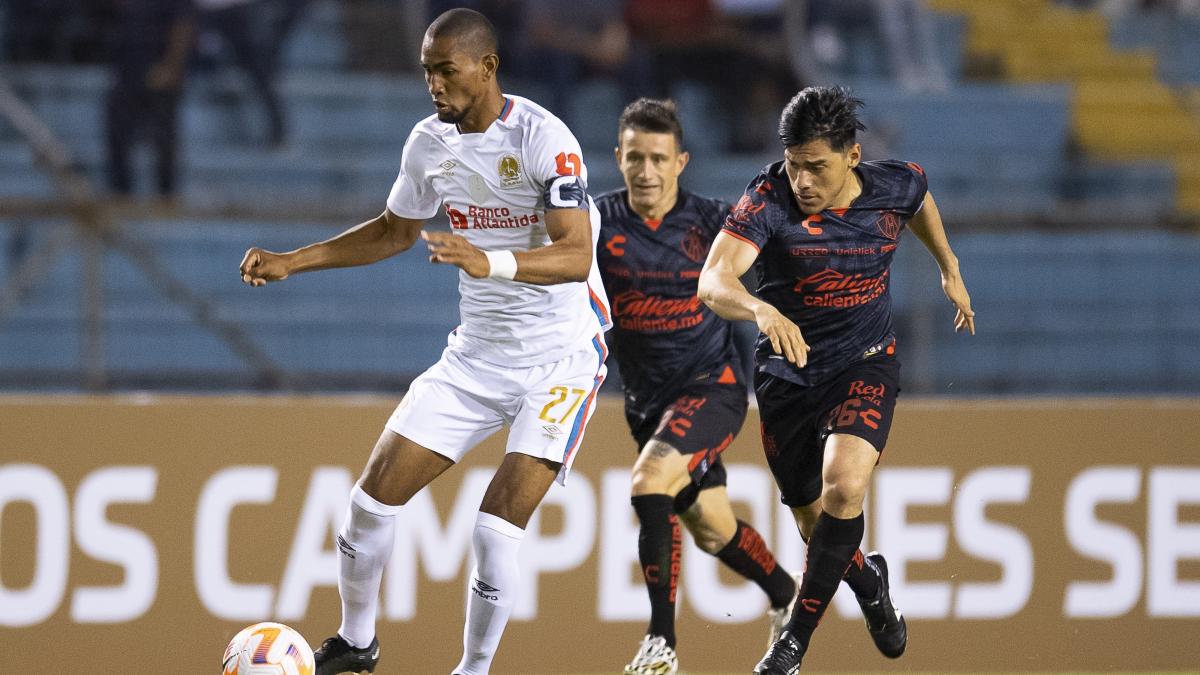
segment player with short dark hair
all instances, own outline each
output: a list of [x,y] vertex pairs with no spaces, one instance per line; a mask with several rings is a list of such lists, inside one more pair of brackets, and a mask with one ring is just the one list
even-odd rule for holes
[[[345,520],[337,536],[342,624],[315,652],[317,675],[374,670],[380,655],[375,623],[381,577],[392,550],[396,518],[410,498],[482,441],[508,425],[507,451],[483,498],[471,537],[475,563],[468,582],[463,657],[453,671],[457,675],[487,675],[518,593],[518,551],[529,519],[551,485],[565,480],[595,407],[596,393],[606,376],[604,332],[610,319],[594,257],[600,217],[586,191],[587,172],[577,140],[560,120],[528,99],[500,92],[495,31],[482,13],[457,8],[439,16],[427,30],[421,48],[421,62],[436,113],[418,123],[409,135],[384,213],[329,240],[282,254],[251,248],[240,265],[243,281],[258,286],[305,271],[370,264],[411,248],[419,236],[427,242],[431,262],[459,266],[461,325],[451,333],[440,361],[416,378],[388,421],[353,491]],[[426,232],[422,223],[444,209],[453,232]]]
[[726,469],[720,457],[744,423],[749,400],[731,325],[698,301],[696,285],[707,252],[730,210],[730,204],[679,189],[678,178],[689,160],[674,102],[642,98],[627,106],[620,117],[615,155],[627,187],[596,198],[602,222],[598,254],[599,268],[612,304],[614,325],[610,338],[624,384],[626,416],[639,452],[632,476],[632,504],[641,523],[638,551],[651,606],[650,625],[636,655],[623,671],[627,675],[668,675],[677,671],[675,601],[682,542],[680,520],[691,531],[698,546],[762,588],[771,601],[772,641],[781,633],[798,587],[794,579],[779,565],[756,529],[735,517],[726,490]]
[[[797,605],[785,631],[753,670],[760,675],[790,675],[798,671],[814,630],[843,577],[855,593],[877,647],[887,657],[900,657],[907,643],[907,625],[890,598],[886,562],[877,552],[864,557],[859,550],[864,530],[862,502],[886,442],[898,393],[899,369],[889,293],[891,260],[906,225],[933,255],[940,269],[943,290],[956,309],[955,330],[974,332],[974,311],[923,170],[915,163],[890,160],[863,162],[855,134],[864,128],[856,114],[862,103],[843,88],[806,88],[786,105],[778,125],[785,158],[765,168],[749,185],[713,245],[699,283],[699,296],[724,318],[755,320],[761,332],[756,352],[755,392],[759,403],[764,450],[770,468],[809,548]],[[737,279],[754,264],[760,272],[756,298]]]

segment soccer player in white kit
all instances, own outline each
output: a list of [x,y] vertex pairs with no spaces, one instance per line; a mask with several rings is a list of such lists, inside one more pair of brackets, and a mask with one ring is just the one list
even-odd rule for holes
[[[502,94],[497,79],[496,35],[488,19],[473,10],[455,9],[442,14],[428,28],[421,47],[421,61],[437,113],[415,125],[405,145],[399,174],[382,214],[329,240],[282,254],[251,248],[241,264],[242,281],[257,286],[301,272],[374,263],[410,248],[421,235],[434,262],[460,267],[461,320],[439,362],[417,378],[388,421],[352,494],[347,516],[337,537],[342,625],[317,651],[317,674],[373,671],[380,655],[375,623],[379,585],[394,542],[393,520],[410,498],[480,442],[506,424],[510,426],[505,458],[485,493],[472,536],[477,565],[470,575],[463,657],[453,672],[460,675],[487,674],[517,593],[517,550],[529,518],[554,480],[563,481],[577,452],[606,371],[603,332],[610,326],[609,311],[593,257],[600,217],[586,192],[586,172],[577,140],[560,120],[528,99]],[[422,223],[444,207],[453,232],[423,232]]]

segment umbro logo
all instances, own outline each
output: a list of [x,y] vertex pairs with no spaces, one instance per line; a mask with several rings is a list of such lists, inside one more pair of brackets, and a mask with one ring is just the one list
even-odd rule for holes
[[500,589],[493,587],[478,579],[475,579],[475,583],[471,588],[472,592],[482,599],[489,600],[494,602],[499,600],[498,594]]
[[355,559],[356,549],[352,546],[339,534],[336,538],[336,542],[338,547],[342,553],[351,559]]
[[449,159],[439,165],[442,170],[444,175],[451,175],[452,170],[457,166],[457,161]]

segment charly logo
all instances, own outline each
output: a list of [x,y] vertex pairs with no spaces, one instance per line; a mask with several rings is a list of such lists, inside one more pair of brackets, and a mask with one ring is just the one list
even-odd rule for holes
[[627,243],[627,238],[623,235],[618,234],[613,236],[605,245],[606,249],[615,257],[621,257],[626,253],[623,245]]
[[689,226],[689,228],[682,241],[681,246],[684,253],[690,260],[696,263],[703,263],[706,259],[709,247],[709,243],[705,239],[703,231],[697,226]]
[[503,188],[512,188],[521,184],[521,169],[520,162],[516,155],[512,154],[505,154],[498,161],[497,168],[501,186]]

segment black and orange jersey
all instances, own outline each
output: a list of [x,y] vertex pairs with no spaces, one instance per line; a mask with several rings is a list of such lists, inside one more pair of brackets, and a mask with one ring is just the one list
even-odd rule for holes
[[612,307],[613,327],[607,339],[618,364],[625,389],[627,412],[650,415],[675,399],[675,393],[690,382],[710,377],[723,382],[742,381],[735,350],[731,324],[718,316],[697,298],[698,279],[711,244],[730,211],[730,204],[679,190],[676,204],[660,222],[645,220],[630,208],[626,189],[605,194],[594,200],[602,220],[596,259]]
[[849,208],[828,209],[807,217],[798,208],[782,161],[768,166],[752,181],[724,224],[724,231],[756,248],[760,252],[755,264],[759,280],[757,294],[798,325],[810,349],[808,364],[801,370],[773,351],[765,337],[760,335],[756,350],[756,369],[805,386],[816,385],[833,376],[853,362],[883,353],[894,354],[895,346],[890,293],[890,267],[903,228],[922,205],[928,187],[925,173],[917,164],[888,160],[862,163],[854,169],[862,184],[862,192]]

